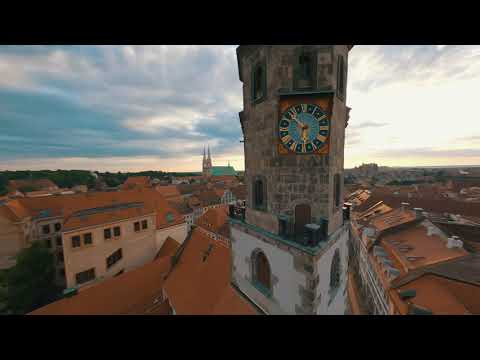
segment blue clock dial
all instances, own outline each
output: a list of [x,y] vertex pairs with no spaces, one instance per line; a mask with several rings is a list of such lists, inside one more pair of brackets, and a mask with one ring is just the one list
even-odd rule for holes
[[289,108],[281,115],[279,125],[279,137],[284,147],[293,152],[298,153],[311,153],[317,151],[323,147],[328,139],[330,127],[330,123],[325,112],[318,105],[312,104],[298,104]]

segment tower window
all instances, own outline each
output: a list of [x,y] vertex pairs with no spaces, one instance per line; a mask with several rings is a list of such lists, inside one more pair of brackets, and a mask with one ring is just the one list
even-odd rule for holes
[[258,178],[254,181],[253,186],[253,202],[254,208],[258,209],[259,210],[265,210],[266,208],[266,180],[261,178]]
[[267,296],[271,296],[272,287],[271,280],[271,271],[269,263],[267,258],[261,250],[256,250],[252,255],[252,274],[253,284],[263,293]]
[[340,174],[335,174],[334,177],[334,201],[335,207],[339,207],[340,206],[341,184]]
[[257,103],[263,101],[266,95],[266,67],[264,62],[256,64],[253,68],[252,75],[252,99],[254,103]]
[[316,75],[316,57],[314,52],[302,48],[298,50],[296,57],[295,72],[294,84],[294,88],[299,89],[309,89],[314,87]]
[[331,290],[334,290],[338,288],[340,284],[340,254],[339,249],[336,249],[333,257],[331,265],[330,280],[330,286]]
[[338,56],[337,67],[337,96],[342,99],[344,99],[345,91],[345,76],[344,59],[342,56]]

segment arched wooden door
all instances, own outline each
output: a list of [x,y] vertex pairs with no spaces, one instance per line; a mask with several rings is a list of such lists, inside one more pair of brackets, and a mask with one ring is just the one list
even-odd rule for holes
[[309,223],[311,222],[311,210],[309,205],[305,204],[300,204],[295,207],[295,234],[303,236],[304,230],[304,226]]
[[267,289],[271,289],[271,275],[270,266],[268,261],[266,257],[263,253],[264,252],[260,252],[257,254],[256,263],[256,270],[257,280],[261,285]]

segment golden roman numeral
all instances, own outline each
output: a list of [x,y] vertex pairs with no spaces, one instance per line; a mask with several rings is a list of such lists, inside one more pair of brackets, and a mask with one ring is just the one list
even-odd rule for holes
[[317,134],[316,137],[319,141],[324,142],[326,139],[326,137],[320,134]]

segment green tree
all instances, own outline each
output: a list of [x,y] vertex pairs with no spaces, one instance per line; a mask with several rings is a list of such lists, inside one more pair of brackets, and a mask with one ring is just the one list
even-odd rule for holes
[[7,272],[7,302],[9,310],[16,314],[24,314],[49,303],[56,300],[60,292],[59,287],[54,284],[55,274],[54,257],[44,245],[37,241],[30,247],[22,250],[17,256],[17,264]]

